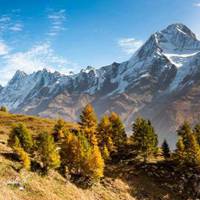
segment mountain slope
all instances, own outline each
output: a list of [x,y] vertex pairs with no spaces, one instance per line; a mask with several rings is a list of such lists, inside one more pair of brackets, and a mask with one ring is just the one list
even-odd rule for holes
[[160,139],[167,138],[173,146],[175,142],[175,128],[184,120],[183,116],[193,120],[200,111],[198,107],[199,99],[199,95],[200,53],[200,42],[195,35],[189,28],[182,24],[172,24],[165,29],[150,36],[146,43],[127,61],[122,63],[116,63],[97,69],[89,67],[74,75],[63,75],[57,72],[51,73],[46,70],[39,71],[28,75],[23,72],[17,71],[15,75],[5,88],[0,90],[0,104],[8,106],[13,112],[32,114],[48,117],[56,117],[61,116],[68,120],[77,120],[77,116],[84,105],[89,102],[93,104],[99,116],[106,112],[115,111],[119,113],[127,125],[130,130],[130,125],[136,116],[141,115],[152,120],[158,133]]

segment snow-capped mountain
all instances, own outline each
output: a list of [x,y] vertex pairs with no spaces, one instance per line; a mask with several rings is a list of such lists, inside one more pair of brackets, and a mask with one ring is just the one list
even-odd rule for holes
[[155,125],[161,139],[168,138],[169,142],[173,143],[175,136],[174,132],[177,125],[183,121],[185,116],[189,119],[194,119],[200,111],[198,107],[200,100],[200,42],[192,31],[183,24],[172,24],[165,29],[150,36],[146,43],[127,61],[122,63],[116,63],[97,69],[90,66],[82,70],[77,74],[63,75],[58,72],[51,73],[46,70],[35,72],[29,75],[21,71],[17,71],[6,87],[0,89],[0,105],[7,105],[11,111],[21,113],[33,114],[48,117],[63,117],[68,120],[77,120],[80,111],[86,103],[91,102],[94,106],[99,116],[106,112],[113,111],[118,112],[129,127],[136,116],[142,115],[151,119]]

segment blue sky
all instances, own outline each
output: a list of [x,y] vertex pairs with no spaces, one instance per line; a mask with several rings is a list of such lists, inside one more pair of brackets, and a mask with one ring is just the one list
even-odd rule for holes
[[167,25],[178,22],[183,23],[188,26],[198,35],[200,35],[200,26],[199,22],[200,16],[200,0],[27,0],[0,0],[0,77],[1,75],[0,84],[5,85],[18,68],[28,73],[44,68],[48,68],[51,70],[57,70],[67,74],[70,71],[78,72],[82,68],[84,68],[89,65],[98,67],[109,64],[115,61],[120,62],[129,59],[136,49],[140,47],[148,38],[151,34],[166,27]]

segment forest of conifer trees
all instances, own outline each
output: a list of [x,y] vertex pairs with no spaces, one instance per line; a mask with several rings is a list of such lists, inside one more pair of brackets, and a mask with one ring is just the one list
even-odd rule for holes
[[[21,163],[21,169],[36,171],[40,174],[44,175],[48,174],[49,170],[56,169],[65,177],[70,177],[71,180],[75,179],[82,180],[82,183],[89,185],[101,179],[104,175],[104,170],[108,164],[112,163],[117,156],[119,161],[123,158],[121,153],[135,155],[130,158],[140,162],[149,163],[151,159],[164,160],[167,162],[173,162],[180,166],[188,166],[193,167],[200,166],[200,123],[193,127],[188,122],[184,122],[177,130],[178,138],[177,145],[175,150],[170,150],[168,143],[165,139],[160,147],[158,144],[158,138],[151,121],[139,117],[133,122],[132,129],[132,133],[130,137],[127,136],[124,125],[118,114],[113,112],[108,115],[104,115],[99,121],[92,106],[89,103],[83,110],[81,114],[78,128],[74,129],[70,129],[66,128],[64,120],[59,119],[55,125],[51,133],[45,132],[34,135],[24,124],[20,123],[13,126],[8,139],[8,145],[12,148],[15,155]],[[131,151],[135,153],[130,154]]]

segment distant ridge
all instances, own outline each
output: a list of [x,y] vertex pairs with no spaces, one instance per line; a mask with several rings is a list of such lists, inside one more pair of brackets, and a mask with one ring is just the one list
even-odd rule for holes
[[68,120],[76,121],[81,109],[86,103],[91,102],[95,108],[99,116],[107,112],[114,111],[119,113],[127,125],[128,129],[136,116],[141,115],[152,120],[158,133],[160,140],[167,138],[170,144],[174,146],[175,140],[175,128],[186,119],[194,121],[198,119],[200,111],[200,42],[192,31],[185,25],[178,23],[170,25],[164,30],[154,33],[147,41],[128,61],[121,63],[116,63],[97,69],[91,67],[81,70],[79,74],[63,75],[58,72],[51,73],[45,69],[28,75],[22,71],[18,71],[4,88],[0,87],[0,105],[6,105],[12,112],[39,115],[45,117],[62,117]]

